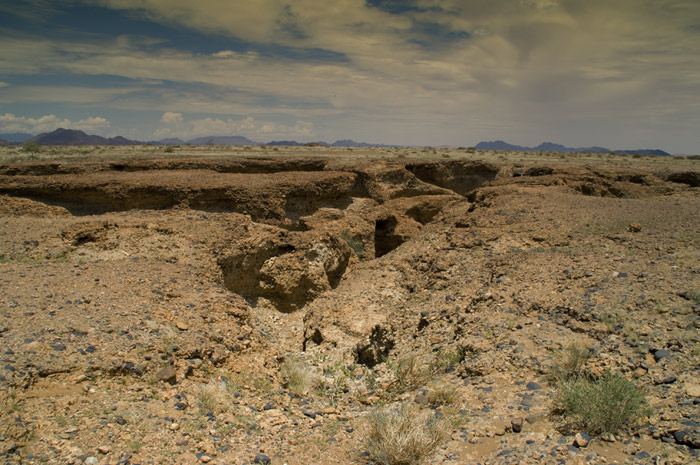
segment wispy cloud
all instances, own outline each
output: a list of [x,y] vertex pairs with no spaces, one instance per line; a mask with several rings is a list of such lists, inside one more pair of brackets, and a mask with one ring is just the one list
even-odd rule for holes
[[298,121],[291,125],[286,125],[268,121],[259,121],[252,117],[248,117],[241,119],[235,119],[203,118],[186,121],[181,113],[171,112],[165,112],[159,121],[164,124],[154,132],[154,137],[158,139],[173,137],[177,137],[185,139],[198,136],[238,134],[261,141],[268,141],[275,138],[294,137],[306,139],[314,136],[313,124],[305,121]]
[[[693,136],[685,130],[700,120],[700,9],[693,0],[659,0],[654,2],[594,0],[405,0],[339,0],[319,6],[316,0],[262,0],[258,2],[205,0],[83,0],[89,3],[176,29],[213,37],[222,47],[206,53],[162,36],[131,35],[94,37],[90,40],[38,37],[32,32],[0,35],[0,79],[12,85],[0,90],[0,103],[37,102],[41,100],[132,111],[154,110],[183,114],[218,115],[212,119],[240,121],[248,116],[293,128],[296,120],[313,122],[316,133],[333,132],[344,138],[351,127],[357,136],[383,141],[389,135],[399,138],[386,142],[463,144],[490,137],[512,138],[525,145],[535,145],[543,139],[567,133],[569,144],[585,145],[590,142],[613,145],[639,129],[650,140],[654,134],[680,134],[689,146]],[[52,86],[21,86],[21,76],[41,74],[76,75],[76,89],[53,92]],[[131,84],[80,92],[79,76],[106,76],[126,77]]]
[[66,118],[61,118],[52,114],[46,115],[36,118],[29,118],[15,115],[11,113],[0,114],[0,131],[5,132],[26,132],[34,134],[51,131],[59,127],[70,129],[77,129],[89,132],[98,132],[109,128],[111,124],[108,120],[102,117],[91,117],[77,121],[72,121]]

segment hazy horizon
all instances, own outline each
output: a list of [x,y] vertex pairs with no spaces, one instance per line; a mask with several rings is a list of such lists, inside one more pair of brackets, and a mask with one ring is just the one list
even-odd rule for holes
[[570,147],[603,146],[612,150],[649,148],[688,154],[700,153],[696,128],[700,127],[700,4],[691,0],[619,1],[535,0],[345,0],[330,2],[265,0],[257,2],[203,0],[195,3],[183,0],[10,0],[0,5],[0,133],[21,132],[36,134],[64,127],[109,137],[119,136],[145,141],[176,137],[184,139],[217,135],[243,136],[255,141],[294,140],[301,142],[351,139],[360,142],[421,146],[470,146],[482,141],[502,140],[531,148],[547,140]]

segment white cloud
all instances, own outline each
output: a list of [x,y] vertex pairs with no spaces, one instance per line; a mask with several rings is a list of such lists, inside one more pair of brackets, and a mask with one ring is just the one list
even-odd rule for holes
[[[579,144],[606,142],[579,129],[592,126],[600,136],[628,133],[670,134],[674,128],[700,125],[700,51],[697,28],[700,23],[700,10],[694,0],[615,0],[416,0],[418,7],[398,16],[372,7],[364,0],[335,0],[319,8],[317,0],[229,0],[83,0],[168,24],[228,36],[275,51],[275,45],[301,49],[321,49],[344,55],[348,61],[326,62],[223,50],[209,55],[155,47],[161,38],[137,38],[125,36],[113,41],[78,42],[39,40],[10,36],[0,37],[0,68],[5,76],[46,73],[121,76],[138,81],[142,89],[128,88],[124,95],[98,90],[40,89],[29,86],[0,89],[0,103],[71,100],[84,105],[102,104],[125,110],[156,110],[164,112],[160,131],[176,131],[175,123],[191,134],[198,130],[194,121],[177,121],[177,113],[254,115],[257,132],[292,132],[296,122],[285,126],[280,121],[314,121],[316,134],[334,123],[337,136],[346,138],[348,127],[381,142],[386,134],[397,134],[391,142],[401,142],[401,126],[412,143],[470,143],[486,138],[517,138],[519,143],[533,145],[565,131],[584,138]],[[198,120],[203,128],[240,131],[224,117]],[[470,38],[440,40],[440,33],[469,32]],[[420,31],[420,24],[433,24],[432,32]],[[265,119],[277,121],[270,128],[258,121]],[[684,130],[688,145],[695,134]],[[160,87],[158,81],[177,85]]]
[[7,87],[11,84],[1,81],[0,82],[0,88],[5,87]]
[[169,122],[161,118],[161,122],[166,123],[168,126],[158,128],[154,133],[154,137],[158,139],[176,137],[187,139],[199,136],[234,136],[239,135],[263,142],[267,142],[273,139],[290,137],[300,139],[307,139],[314,136],[313,123],[300,121],[288,125],[269,121],[259,121],[249,116],[242,119],[223,119],[210,117],[188,121],[184,121],[181,114],[177,114],[180,118],[169,118]]
[[110,127],[111,123],[106,119],[102,117],[91,117],[81,120],[73,122],[66,118],[60,118],[52,114],[42,116],[38,118],[30,118],[22,116],[17,116],[11,113],[0,115],[0,131],[5,132],[26,132],[36,134],[46,132],[50,132],[60,127],[68,129],[78,129],[87,132],[101,131]]
[[170,112],[165,112],[162,116],[160,121],[163,123],[169,124],[173,124],[182,123],[183,121],[183,117],[182,113]]

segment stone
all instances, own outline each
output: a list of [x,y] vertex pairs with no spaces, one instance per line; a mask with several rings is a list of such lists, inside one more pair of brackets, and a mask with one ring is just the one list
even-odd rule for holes
[[636,233],[641,231],[642,229],[642,228],[641,224],[637,223],[633,223],[628,225],[628,231]]
[[537,383],[533,381],[530,381],[526,386],[527,389],[533,391],[542,389],[542,386]]
[[414,402],[421,405],[427,405],[429,402],[428,396],[424,393],[419,393],[414,397]]
[[590,437],[587,433],[583,432],[580,432],[575,435],[574,440],[574,444],[576,447],[583,448],[587,447],[590,441]]
[[83,464],[88,465],[97,465],[99,464],[99,460],[96,457],[92,456],[88,456],[83,462]]
[[518,417],[511,420],[511,425],[513,432],[518,433],[522,432],[523,423],[523,419],[522,417]]
[[257,455],[256,455],[253,461],[253,463],[266,465],[271,463],[271,458],[264,454],[259,454]]
[[168,366],[156,372],[156,376],[158,380],[166,382],[172,385],[176,384],[177,380],[176,371],[174,366]]
[[111,451],[111,447],[107,445],[102,445],[97,447],[98,452],[99,452],[104,455],[106,455],[110,453]]
[[656,350],[653,355],[654,356],[654,360],[657,362],[666,358],[670,357],[671,355],[670,351],[665,349],[659,349],[661,350]]
[[183,320],[182,319],[178,319],[177,321],[176,319],[175,325],[177,328],[178,329],[182,331],[185,331],[189,329],[189,325]]
[[684,387],[685,393],[690,397],[691,397],[695,398],[700,397],[700,384],[694,384],[686,383]]

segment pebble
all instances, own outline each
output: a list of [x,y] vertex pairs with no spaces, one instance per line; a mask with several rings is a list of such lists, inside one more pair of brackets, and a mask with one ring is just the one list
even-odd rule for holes
[[172,366],[167,366],[156,373],[157,379],[162,381],[167,382],[172,385],[176,384],[177,379],[176,376],[176,369]]
[[86,465],[97,465],[99,464],[99,460],[95,457],[93,456],[89,456],[82,462]]
[[420,393],[415,396],[414,401],[416,403],[422,405],[427,405],[429,402],[428,396],[424,393]]
[[580,432],[575,435],[574,441],[574,445],[577,447],[582,448],[586,448],[590,441],[590,437],[587,433],[583,432]]
[[688,396],[691,397],[695,398],[700,397],[700,384],[686,384],[685,387],[685,391]]
[[271,458],[264,454],[259,454],[257,455],[256,455],[253,461],[253,463],[266,465],[271,463]]
[[174,423],[169,424],[168,428],[172,431],[177,431],[180,427],[180,425],[176,422],[172,422]]
[[175,323],[176,328],[182,331],[185,331],[189,329],[189,325],[183,320],[182,319],[178,319]]
[[522,417],[518,417],[511,420],[511,425],[513,432],[518,433],[522,431],[523,422],[523,418]]
[[670,357],[671,354],[669,350],[663,349],[659,349],[661,350],[656,350],[653,355],[656,362],[658,362],[663,359],[666,358]]
[[526,386],[527,389],[533,391],[542,389],[542,386],[539,384],[533,381],[530,381]]
[[97,447],[98,452],[105,455],[110,453],[111,451],[111,447],[107,445],[102,445]]

